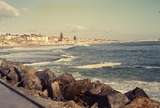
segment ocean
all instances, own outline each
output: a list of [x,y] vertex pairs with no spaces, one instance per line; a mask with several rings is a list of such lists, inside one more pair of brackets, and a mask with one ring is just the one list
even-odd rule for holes
[[133,42],[117,43],[89,45],[62,46],[50,46],[32,47],[22,48],[24,47],[12,48],[0,48],[0,58],[5,58],[8,60],[20,62],[26,65],[30,65],[40,70],[42,69],[49,68],[58,75],[67,72],[73,74],[74,78],[80,79],[89,78],[93,80],[99,80],[107,84],[111,85],[111,87],[124,93],[136,87],[142,88],[148,93],[150,97],[159,101],[160,101],[160,41],[147,41],[145,42]]

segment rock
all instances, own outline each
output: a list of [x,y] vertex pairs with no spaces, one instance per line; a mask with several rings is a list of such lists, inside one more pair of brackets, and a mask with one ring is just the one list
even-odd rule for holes
[[129,102],[127,97],[119,92],[114,90],[109,86],[105,84],[99,83],[101,82],[95,82],[97,83],[93,83],[93,85],[92,89],[91,89],[87,92],[85,93],[86,97],[85,101],[87,102],[90,107],[93,106],[94,103],[98,103],[98,108],[123,108],[125,104],[127,104]]
[[10,68],[0,68],[0,72],[1,78],[6,77],[10,70],[8,69]]
[[51,89],[50,97],[55,100],[59,100],[57,101],[63,100],[62,92],[61,91],[59,81],[54,81],[54,83],[53,81],[51,85],[52,91]]
[[24,74],[22,85],[23,88],[24,86],[24,88],[32,90],[33,89],[38,90],[42,90],[42,87],[41,82],[37,75],[36,74],[37,70],[36,70],[32,67],[26,67],[28,66],[22,68],[24,69],[22,70]]
[[2,60],[0,60],[0,71],[1,77],[5,77],[8,83],[9,82],[11,84],[15,85],[20,86],[20,85],[22,82],[24,74],[22,70],[23,67],[25,67],[23,64],[14,62],[8,61],[4,59]]
[[53,98],[52,89],[52,85],[51,87],[52,82],[55,78],[55,76],[53,72],[48,69],[43,70],[45,71],[40,71],[36,72],[36,75],[39,79],[41,81],[42,91],[47,90],[48,94],[47,92],[48,96],[48,97]]
[[62,85],[68,84],[72,82],[75,82],[75,80],[73,76],[71,75],[73,74],[64,73],[66,74],[61,75],[55,79],[60,81]]
[[67,101],[69,102],[65,102],[64,107],[67,108],[81,108],[83,107],[77,104],[73,101]]
[[84,104],[84,102],[82,102],[85,97],[84,95],[86,95],[84,93],[90,89],[92,85],[91,80],[86,79],[82,80],[79,80],[71,83],[65,86],[67,87],[64,88],[63,95],[66,100],[75,100],[73,101],[77,102],[81,104]]
[[58,81],[60,88],[63,94],[63,91],[66,91],[64,90],[67,85],[68,87],[68,84],[72,84],[70,83],[75,82],[75,80],[73,76],[70,74],[66,73],[64,74],[59,76],[53,81]]
[[0,58],[0,68],[1,66],[1,65],[5,59]]
[[49,91],[45,90],[44,91],[39,93],[39,95],[43,98],[48,98],[48,92]]
[[6,74],[6,78],[7,82],[13,85],[14,85],[18,82],[21,81],[21,76],[19,76],[19,72],[16,72],[16,68],[14,67],[15,68],[11,68],[13,67],[9,68],[9,71],[7,75]]
[[51,83],[55,78],[56,77],[54,73],[50,70],[48,69],[44,69],[46,70],[36,72],[36,74],[41,81],[42,87],[43,85],[43,90],[46,89],[47,89],[47,87],[50,81]]
[[24,88],[32,90],[33,89],[38,90],[42,90],[41,81],[37,78],[39,77],[37,77],[33,74],[29,74],[25,75],[25,76],[23,80],[23,86]]
[[73,100],[81,105],[85,106],[86,107],[93,107],[96,102],[98,107],[99,108],[123,108],[125,104],[127,104],[129,102],[127,97],[119,92],[118,92],[114,90],[109,86],[105,84],[99,83],[101,82],[96,82],[92,83],[91,80],[85,79],[83,80],[71,81],[71,83],[66,83],[65,87],[61,90],[65,100]]
[[124,94],[128,97],[129,100],[130,98],[131,101],[137,97],[145,97],[150,98],[148,96],[143,89],[136,87],[135,89],[130,91]]
[[5,78],[3,77],[7,78],[5,80],[9,83],[13,85],[17,84],[17,83],[22,81],[22,79],[21,72],[15,67],[10,67],[6,68],[0,68],[0,70],[1,78]]
[[98,103],[94,103],[91,107],[92,108],[98,108]]
[[31,89],[29,90],[34,89],[41,90],[42,88],[40,80],[36,75],[37,70],[32,67],[25,66],[19,63],[7,61],[6,60],[2,60],[0,64],[1,64],[0,67],[0,71],[1,75],[6,77],[7,82],[9,82],[11,84],[16,85],[20,87],[25,87],[27,89]]
[[65,87],[69,85],[70,83],[75,82],[75,80],[73,76],[70,74],[66,73],[64,74],[59,76],[54,79],[51,84],[52,84],[51,96],[54,96],[52,98],[59,100],[63,100],[64,99],[63,96],[65,92]]
[[104,84],[103,84],[98,81],[97,82],[93,82],[92,85],[92,87],[89,91],[90,93],[96,95],[100,94],[103,95],[108,94],[114,90],[108,85]]
[[2,60],[0,60],[0,69],[1,77],[5,77],[6,79],[9,83],[14,85],[15,84],[18,82],[20,82],[22,80],[21,73],[21,72],[18,68],[21,64],[14,62],[8,61],[4,59]]
[[160,108],[160,103],[152,100],[146,97],[139,97],[135,98],[132,102],[131,100],[131,103],[130,103],[123,108]]
[[47,90],[47,93],[48,97],[52,98],[52,100],[55,96],[54,95],[52,85],[53,87],[52,82],[55,78],[56,77],[54,73],[50,70],[48,69],[44,69],[46,70],[36,72],[36,76],[38,77],[41,82],[42,90],[43,91]]
[[124,108],[124,107],[129,101],[127,97],[121,93],[116,91],[107,95],[108,99],[108,103],[110,104],[111,108]]
[[80,80],[75,80],[73,76],[70,74],[66,73],[58,77],[55,76],[53,72],[48,69],[46,69],[42,71],[38,71],[32,67],[25,66],[19,63],[10,62],[5,60],[0,60],[0,77],[4,79],[11,84],[15,85],[18,84],[18,87],[22,89],[23,87],[23,91],[32,96],[42,99],[45,99],[42,102],[46,101],[45,105],[48,106],[45,108],[82,108],[82,106],[86,107],[87,108],[160,108],[160,103],[149,99],[148,95],[145,93],[143,89],[139,88],[135,88],[135,89],[128,92],[123,95],[123,94],[113,89],[108,85],[102,83],[98,81],[96,82],[90,82],[92,81],[88,79]]

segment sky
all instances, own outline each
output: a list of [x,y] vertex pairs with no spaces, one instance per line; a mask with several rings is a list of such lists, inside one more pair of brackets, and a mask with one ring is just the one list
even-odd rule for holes
[[67,36],[71,36],[76,35],[80,37],[104,37],[109,39],[120,40],[154,40],[160,37],[160,0],[0,0],[0,33],[10,32],[13,33],[39,33],[51,35],[58,35],[61,31]]

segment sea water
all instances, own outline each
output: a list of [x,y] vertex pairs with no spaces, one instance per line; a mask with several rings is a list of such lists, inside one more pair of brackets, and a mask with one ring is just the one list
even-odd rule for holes
[[73,74],[77,79],[90,78],[93,80],[99,80],[105,83],[111,85],[115,89],[120,91],[124,93],[129,90],[133,89],[137,87],[143,88],[149,95],[152,98],[160,101],[160,42],[155,42],[151,41],[149,42],[133,42],[119,43],[103,44],[91,45],[65,46],[61,47],[59,46],[55,47],[51,46],[40,47],[24,48],[10,48],[4,49],[4,48],[0,50],[0,58],[7,58],[5,59],[23,63],[26,65],[31,65],[38,69],[50,68],[58,75],[67,72]]

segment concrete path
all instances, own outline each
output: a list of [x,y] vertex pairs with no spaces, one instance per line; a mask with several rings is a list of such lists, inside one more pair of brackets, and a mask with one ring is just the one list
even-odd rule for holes
[[0,108],[44,108],[42,107],[41,107],[28,100],[11,89],[4,85],[5,83],[4,84],[0,82]]

